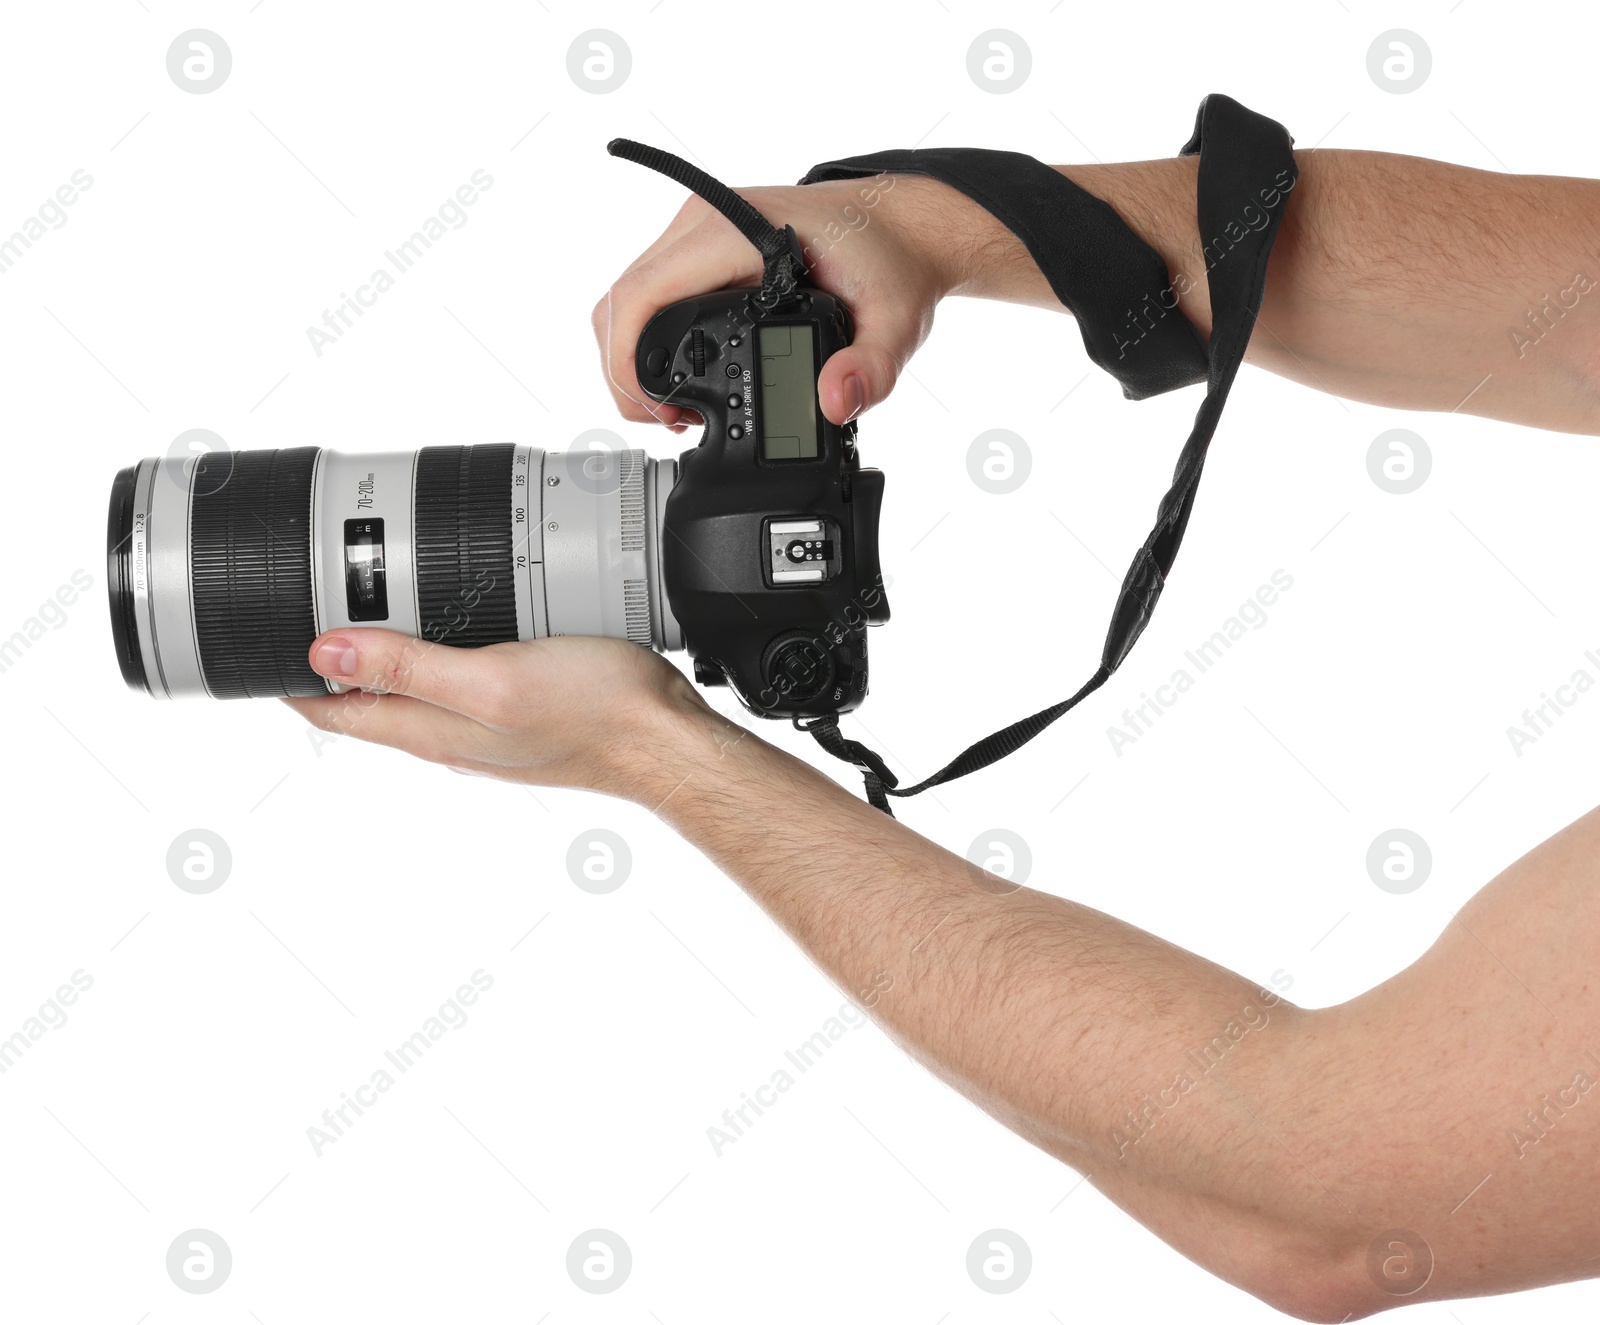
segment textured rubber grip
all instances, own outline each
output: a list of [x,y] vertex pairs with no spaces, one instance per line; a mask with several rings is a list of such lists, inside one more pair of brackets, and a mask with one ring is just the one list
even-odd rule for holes
[[201,671],[208,693],[217,698],[276,697],[328,694],[326,683],[308,664],[308,651],[316,632],[312,577],[311,508],[318,447],[207,453],[196,460],[191,488],[190,557],[193,611]]
[[418,453],[415,486],[414,556],[421,638],[460,647],[479,647],[518,639],[512,541],[511,481],[515,448],[510,444],[426,447]]

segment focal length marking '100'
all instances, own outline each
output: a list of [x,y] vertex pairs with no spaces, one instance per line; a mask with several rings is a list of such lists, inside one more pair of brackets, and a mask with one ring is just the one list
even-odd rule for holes
[[697,445],[669,460],[626,449],[555,452],[505,443],[362,455],[311,447],[149,459],[119,473],[113,485],[108,540],[111,615],[119,663],[129,684],[157,696],[263,697],[324,694],[330,687],[308,665],[309,646],[320,632],[350,625],[374,625],[444,644],[470,647],[556,635],[604,636],[691,654],[697,682],[728,685],[752,713],[771,718],[832,719],[859,706],[868,690],[867,628],[889,619],[877,549],[884,475],[859,463],[854,424],[834,425],[820,410],[815,383],[828,358],[850,341],[844,305],[821,291],[796,286],[770,308],[750,289],[720,291],[674,304],[649,321],[635,351],[644,392],[696,412],[706,425]]
[[115,644],[124,679],[154,696],[273,697],[327,693],[329,685],[308,666],[308,647],[320,632],[348,625],[376,625],[443,644],[473,646],[556,635],[603,635],[665,650],[684,647],[662,583],[660,532],[678,463],[648,459],[641,450],[550,452],[528,446],[493,444],[359,455],[310,447],[145,460],[118,473],[113,486],[108,533],[108,570]]
[[607,149],[690,187],[740,231],[762,257],[761,286],[689,298],[655,313],[634,348],[637,382],[650,398],[699,415],[705,433],[676,463],[647,461],[640,452],[565,456],[566,476],[553,455],[509,446],[440,447],[361,460],[311,448],[202,457],[189,471],[176,459],[124,469],[114,484],[108,541],[113,628],[124,677],[154,694],[308,695],[326,688],[306,662],[318,629],[377,620],[448,644],[477,645],[579,631],[689,651],[701,684],[728,684],[755,714],[791,718],[829,753],[862,771],[867,798],[878,808],[984,768],[1030,741],[1111,678],[1148,623],[1180,548],[1211,441],[1257,318],[1269,256],[1298,172],[1285,128],[1217,93],[1204,100],[1183,155],[1199,155],[1196,198],[1214,326],[1205,338],[1181,314],[1157,320],[1133,349],[1117,333],[1127,310],[1170,284],[1164,259],[1104,203],[1031,156],[971,149],[893,151],[817,165],[802,184],[903,172],[932,176],[978,202],[1014,231],[1080,326],[1088,353],[1137,399],[1203,381],[1208,385],[1154,525],[1123,579],[1097,669],[1073,694],[974,743],[931,776],[907,788],[872,750],[842,735],[837,721],[868,693],[867,628],[889,620],[877,545],[884,475],[859,463],[854,420],[835,425],[820,409],[818,373],[853,337],[850,314],[835,297],[807,285],[809,265],[793,226],[777,226],[736,193],[683,158],[624,139]]

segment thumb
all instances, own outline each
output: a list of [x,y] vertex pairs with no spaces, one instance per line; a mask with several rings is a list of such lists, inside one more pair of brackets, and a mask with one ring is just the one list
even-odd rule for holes
[[857,323],[854,343],[831,356],[818,377],[818,394],[823,413],[832,423],[841,424],[884,401],[892,391],[904,366],[920,339],[899,327],[887,326],[880,322],[863,320]]
[[505,688],[504,677],[492,650],[456,648],[382,629],[345,627],[318,637],[309,648],[311,668],[329,680],[370,691],[410,696],[473,717],[494,708],[498,693]]

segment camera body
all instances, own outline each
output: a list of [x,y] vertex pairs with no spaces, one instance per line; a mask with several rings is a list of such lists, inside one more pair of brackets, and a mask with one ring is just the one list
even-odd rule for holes
[[701,684],[728,684],[751,712],[773,718],[823,717],[855,710],[868,691],[867,627],[890,619],[879,560],[878,533],[884,475],[858,462],[855,421],[838,426],[823,417],[815,387],[823,363],[852,339],[851,319],[842,303],[817,289],[798,289],[777,309],[762,308],[753,289],[730,289],[683,301],[660,311],[642,331],[636,350],[637,381],[652,399],[698,413],[706,427],[698,446],[681,454],[676,483],[666,501],[659,547],[665,591]]
[[883,475],[858,464],[853,423],[838,428],[823,418],[815,392],[819,368],[851,338],[847,311],[827,294],[790,288],[769,307],[755,290],[724,291],[665,308],[646,328],[637,348],[639,379],[653,397],[697,412],[707,423],[702,441],[676,461],[629,449],[555,451],[522,442],[427,446],[415,451],[347,452],[310,446],[146,458],[116,475],[108,514],[107,563],[113,637],[125,681],[154,697],[205,695],[220,698],[326,694],[330,685],[308,665],[307,651],[318,633],[352,624],[373,625],[462,648],[572,634],[625,639],[663,651],[688,648],[701,684],[729,684],[753,714],[776,718],[822,718],[856,709],[867,692],[867,626],[888,620],[877,551]]

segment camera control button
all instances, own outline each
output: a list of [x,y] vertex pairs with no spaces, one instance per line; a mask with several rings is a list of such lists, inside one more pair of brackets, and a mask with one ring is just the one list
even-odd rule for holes
[[744,433],[742,426],[736,424],[729,427],[728,432],[730,439],[737,441],[743,437]]
[[762,662],[762,673],[765,680],[781,697],[795,703],[804,703],[825,692],[834,681],[836,668],[831,651],[821,638],[804,631],[791,631],[774,638],[766,648]]
[[653,376],[659,377],[665,374],[670,362],[670,355],[666,348],[657,346],[648,353],[645,362],[646,369]]
[[730,378],[739,378],[741,370],[737,363],[730,363],[726,370],[726,375]]

